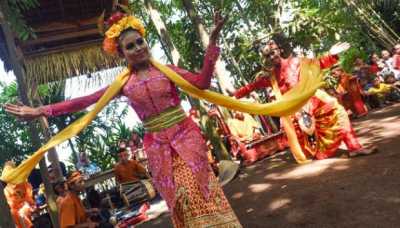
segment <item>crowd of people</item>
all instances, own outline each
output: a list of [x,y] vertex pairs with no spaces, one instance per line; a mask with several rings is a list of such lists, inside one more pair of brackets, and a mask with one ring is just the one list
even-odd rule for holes
[[[108,101],[119,96],[126,96],[144,124],[145,132],[143,140],[143,147],[148,159],[148,170],[144,167],[129,154],[126,144],[121,143],[117,152],[119,160],[114,169],[116,179],[120,186],[120,194],[125,198],[131,193],[135,196],[142,194],[136,191],[139,178],[151,178],[153,184],[170,209],[172,221],[175,227],[242,227],[224,194],[210,165],[209,150],[205,138],[196,122],[186,114],[180,104],[181,100],[177,91],[177,86],[190,95],[233,109],[234,118],[228,121],[225,127],[221,121],[220,127],[228,134],[236,134],[236,137],[230,137],[227,141],[238,142],[237,154],[246,149],[240,146],[240,142],[248,142],[261,137],[262,132],[253,118],[257,118],[267,126],[263,130],[270,133],[280,128],[285,132],[287,144],[296,161],[302,163],[315,159],[326,159],[334,156],[342,142],[346,145],[350,156],[373,153],[377,148],[362,146],[358,141],[356,134],[351,125],[349,115],[356,117],[366,115],[370,109],[384,106],[399,99],[398,87],[400,59],[400,45],[396,45],[393,57],[388,51],[382,51],[381,59],[375,54],[371,55],[371,62],[367,65],[360,58],[355,61],[353,72],[347,73],[337,64],[339,56],[351,46],[347,43],[340,43],[333,46],[325,56],[312,60],[291,56],[284,58],[279,44],[271,39],[260,50],[265,65],[259,75],[254,81],[230,93],[234,98],[214,94],[208,90],[219,53],[218,38],[225,20],[217,11],[214,25],[204,59],[203,68],[198,75],[171,65],[167,67],[160,64],[152,59],[145,38],[145,28],[137,18],[118,12],[111,17],[107,23],[110,27],[106,33],[103,48],[109,54],[125,58],[129,66],[110,86],[87,96],[36,108],[11,104],[5,106],[7,112],[26,119],[33,119],[41,116],[52,117],[82,110],[97,102],[95,109],[89,112],[87,116],[95,116]],[[85,175],[90,176],[99,169],[82,152],[79,159],[78,171],[72,172],[65,181],[57,182],[54,189],[58,195],[59,221],[62,227],[107,227],[111,225],[108,221],[98,221],[91,216],[102,214],[99,208],[86,209],[78,195],[84,190]],[[239,101],[256,90],[264,90],[270,88],[270,101],[275,100],[278,105],[257,106],[249,102]],[[329,87],[317,89],[305,83],[306,79],[318,79],[322,69],[329,69],[336,82]],[[22,172],[17,167],[8,174],[2,175],[2,180],[10,183],[7,185],[20,184],[13,172]],[[270,118],[265,115],[274,108],[274,116],[281,118],[274,127]],[[251,112],[256,107],[262,110],[260,115],[245,114],[238,110],[247,110]],[[81,129],[90,123],[79,120],[74,129]],[[210,112],[210,116],[222,117],[222,113]],[[80,131],[63,132],[71,137]],[[322,85],[322,81],[314,80]],[[284,105],[278,102],[284,100]],[[244,122],[251,123],[245,126]]]
[[335,96],[346,109],[352,117],[359,117],[367,115],[368,111],[374,109],[386,106],[398,101],[400,98],[400,92],[399,88],[400,84],[400,44],[398,44],[393,47],[393,51],[383,50],[381,51],[381,55],[374,53],[370,54],[368,61],[365,61],[361,58],[356,58],[352,71],[348,73],[343,70],[340,66],[336,66],[331,70],[331,74],[335,80],[332,84],[331,82],[328,91],[331,95]]

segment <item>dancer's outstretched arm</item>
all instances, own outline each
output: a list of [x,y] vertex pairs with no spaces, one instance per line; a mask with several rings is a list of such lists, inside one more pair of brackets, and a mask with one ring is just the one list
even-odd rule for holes
[[324,56],[319,59],[321,68],[324,69],[330,68],[331,67],[338,62],[338,54],[339,54],[346,51],[350,48],[350,44],[346,42],[343,43],[338,43],[332,46],[330,50],[328,55]]
[[188,71],[179,68],[179,67],[171,65],[169,67],[171,68],[183,77],[192,84],[200,89],[208,89],[210,86],[212,76],[214,71],[215,65],[219,56],[220,50],[217,45],[219,36],[220,36],[220,32],[227,18],[222,17],[219,11],[217,11],[214,16],[214,28],[210,34],[209,43],[206,53],[204,57],[202,69],[199,74],[192,73]]
[[23,105],[17,104],[8,104],[4,105],[5,109],[7,112],[16,116],[19,118],[26,119],[28,120],[37,118],[41,116],[46,116],[46,117],[62,115],[79,111],[84,109],[98,101],[102,95],[103,95],[107,88],[107,87],[92,94],[57,103],[44,106],[36,107],[31,107]]
[[247,95],[256,90],[266,88],[271,86],[270,79],[266,76],[259,76],[255,81],[248,84],[240,88],[234,92],[234,96],[239,99]]

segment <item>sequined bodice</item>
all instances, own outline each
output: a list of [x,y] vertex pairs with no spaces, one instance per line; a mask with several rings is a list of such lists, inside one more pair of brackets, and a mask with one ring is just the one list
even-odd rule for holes
[[144,79],[139,79],[136,75],[132,74],[126,85],[124,87],[122,92],[124,96],[128,97],[130,105],[134,108],[140,119],[143,120],[149,117],[158,115],[164,110],[170,107],[176,106],[180,104],[180,102],[178,94],[177,89],[173,83],[165,76],[159,71],[153,67],[151,67],[148,72],[148,78]]

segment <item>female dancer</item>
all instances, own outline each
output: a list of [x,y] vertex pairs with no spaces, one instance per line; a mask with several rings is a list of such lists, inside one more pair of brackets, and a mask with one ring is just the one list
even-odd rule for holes
[[[111,27],[107,30],[103,48],[106,52],[114,55],[118,55],[125,58],[130,68],[130,75],[119,94],[128,97],[130,104],[135,110],[143,122],[146,129],[146,134],[144,138],[144,147],[149,160],[149,167],[152,174],[155,186],[167,203],[172,214],[172,219],[175,227],[241,227],[240,223],[232,210],[208,164],[207,157],[207,148],[199,129],[193,121],[187,117],[180,104],[180,99],[175,85],[158,69],[151,64],[151,57],[148,45],[144,39],[145,29],[140,21],[134,17],[120,13],[116,13],[107,21]],[[97,102],[107,89],[102,89],[94,94],[51,105],[35,108],[7,104],[6,111],[23,118],[35,118],[43,115],[48,117],[61,115],[81,110]],[[219,34],[225,20],[220,14],[216,12],[215,19],[215,27],[211,33],[208,48],[205,56],[202,70],[200,74],[194,74],[174,66],[168,66],[193,85],[200,89],[205,89],[209,88],[214,67],[219,54],[219,49],[216,45]]]

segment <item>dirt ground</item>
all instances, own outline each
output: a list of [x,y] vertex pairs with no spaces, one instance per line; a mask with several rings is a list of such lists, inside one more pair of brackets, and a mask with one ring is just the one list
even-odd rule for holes
[[[349,159],[344,152],[336,158],[313,162],[305,165],[297,165],[288,153],[283,152],[273,157],[265,159],[243,170],[236,179],[223,188],[232,206],[244,227],[248,228],[289,227],[316,227],[320,228],[337,227],[343,228],[348,227],[377,227],[381,228],[400,227],[400,103],[383,109],[371,112],[368,116],[354,121],[354,126],[363,145],[376,145],[381,150],[376,154]],[[153,227],[167,228],[172,226],[167,213],[159,218],[139,226],[140,228]]]

